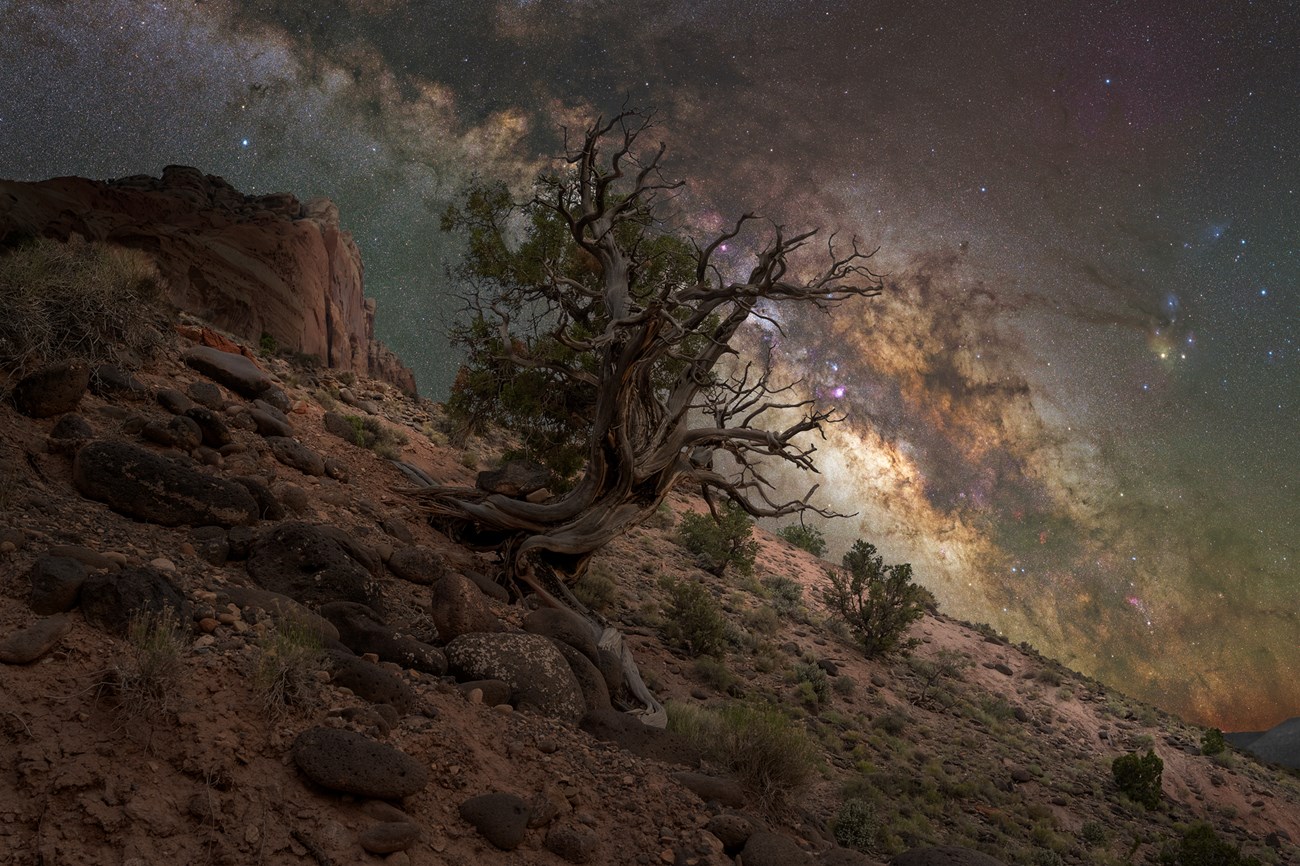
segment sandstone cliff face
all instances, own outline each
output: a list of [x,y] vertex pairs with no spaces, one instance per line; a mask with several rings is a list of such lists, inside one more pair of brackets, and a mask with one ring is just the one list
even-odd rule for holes
[[414,374],[374,336],[375,301],[364,297],[362,260],[350,233],[341,228],[337,206],[322,197],[301,204],[291,193],[245,196],[222,179],[185,166],[167,166],[161,179],[141,175],[103,182],[73,176],[31,183],[0,180],[0,242],[13,234],[34,234],[65,239],[73,233],[146,251],[155,257],[177,306],[251,341],[269,333],[280,347],[313,355],[329,366],[383,379],[414,395]]

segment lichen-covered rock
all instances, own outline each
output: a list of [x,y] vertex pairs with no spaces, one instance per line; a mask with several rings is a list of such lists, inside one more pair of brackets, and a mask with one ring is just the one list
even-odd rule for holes
[[585,714],[586,706],[582,692],[564,657],[549,640],[541,636],[523,633],[473,633],[459,636],[446,646],[449,667],[463,679],[500,679],[511,686],[514,705],[519,709],[532,711],[568,722],[575,722]]
[[34,562],[28,574],[31,587],[29,605],[34,612],[43,616],[65,612],[76,606],[81,587],[87,576],[87,568],[82,562],[72,557],[46,555]]
[[428,774],[424,765],[397,749],[351,731],[318,727],[302,732],[291,747],[293,760],[302,772],[315,783],[334,791],[383,799],[397,799],[417,793],[428,784]]
[[82,585],[80,595],[80,607],[86,620],[101,629],[120,636],[127,635],[132,617],[142,614],[162,614],[171,610],[182,622],[186,621],[187,602],[180,590],[163,571],[152,567],[126,568],[117,572],[105,572],[90,574]]
[[262,588],[288,596],[304,604],[317,607],[331,601],[350,601],[375,607],[380,603],[380,587],[371,574],[354,560],[335,539],[321,527],[299,522],[285,522],[260,535],[250,551],[247,564],[248,573]]
[[273,455],[279,462],[296,469],[308,476],[319,477],[325,475],[325,463],[323,457],[294,438],[275,435],[265,437]]
[[257,503],[242,486],[127,443],[101,440],[88,443],[78,451],[73,468],[74,485],[82,495],[105,503],[115,510],[141,520],[166,526],[187,525],[218,525],[227,527],[256,522],[259,512]]
[[465,576],[449,572],[435,584],[430,605],[430,613],[441,639],[449,642],[465,634],[503,631],[504,627],[492,612],[479,588]]
[[31,418],[46,418],[72,411],[77,406],[88,387],[92,371],[85,362],[78,360],[66,360],[46,366],[23,377],[13,388],[11,398],[19,412]]
[[387,562],[388,568],[399,577],[411,582],[424,585],[433,585],[447,573],[446,563],[441,556],[431,549],[421,546],[406,546],[395,549]]
[[380,659],[437,676],[444,675],[448,666],[442,650],[424,643],[409,635],[401,634],[385,623],[379,615],[365,605],[349,602],[331,602],[320,607],[320,614],[336,627],[339,641],[358,654],[373,653]]

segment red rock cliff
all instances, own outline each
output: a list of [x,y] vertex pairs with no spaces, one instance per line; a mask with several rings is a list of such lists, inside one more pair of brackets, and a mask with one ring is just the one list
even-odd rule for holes
[[144,250],[155,257],[177,306],[253,342],[268,333],[280,347],[313,355],[332,368],[357,372],[387,381],[414,395],[415,378],[394,353],[374,338],[375,303],[363,295],[363,266],[351,234],[341,228],[337,206],[323,197],[300,203],[291,193],[245,196],[222,179],[185,166],[167,166],[161,179],[137,176],[102,182],[72,176],[37,182],[0,181],[0,240],[13,233],[28,233],[64,239],[73,233]]

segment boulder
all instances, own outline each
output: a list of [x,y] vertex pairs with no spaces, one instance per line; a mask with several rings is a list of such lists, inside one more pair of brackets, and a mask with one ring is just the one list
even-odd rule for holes
[[397,799],[417,793],[427,785],[428,775],[424,765],[395,748],[350,731],[318,727],[305,731],[297,737],[292,748],[292,756],[295,763],[306,776],[318,785],[334,791],[382,799]]
[[490,707],[509,703],[511,692],[510,686],[501,680],[471,680],[456,684],[457,688],[468,699],[474,691],[478,691],[483,704]]
[[165,410],[174,415],[180,415],[185,413],[193,407],[193,402],[186,395],[175,389],[165,388],[156,392],[155,399]]
[[817,866],[881,866],[880,861],[874,859],[863,853],[852,849],[840,847],[834,847],[819,854],[816,859]]
[[395,549],[387,562],[388,568],[397,576],[413,583],[424,585],[433,585],[447,574],[447,566],[442,557],[431,549],[421,546],[409,546]]
[[676,772],[670,777],[676,782],[694,793],[706,802],[716,802],[722,805],[737,808],[744,806],[745,798],[743,788],[735,779],[717,777],[695,772]]
[[399,633],[385,623],[379,615],[366,606],[352,602],[332,602],[320,606],[320,615],[330,621],[337,629],[339,641],[358,655],[372,653],[380,659],[437,676],[444,675],[448,666],[442,651],[410,636]]
[[213,410],[205,406],[192,406],[180,413],[195,422],[199,427],[203,444],[214,449],[219,449],[233,442],[233,435],[223,419]]
[[67,616],[57,615],[43,618],[29,626],[0,639],[0,663],[15,665],[29,664],[41,658],[53,649],[71,629],[71,621]]
[[362,699],[372,704],[392,706],[398,713],[407,713],[415,707],[416,701],[414,693],[403,679],[387,669],[340,650],[332,650],[328,654],[331,670],[331,684],[348,689]]
[[317,607],[331,601],[350,601],[375,607],[380,603],[380,587],[369,572],[363,568],[321,527],[299,522],[286,522],[260,534],[250,550],[247,563],[248,574],[262,588],[288,596],[304,604]]
[[162,614],[169,610],[175,613],[182,622],[186,621],[186,599],[180,590],[162,570],[149,566],[123,569],[117,572],[102,572],[89,575],[81,587],[80,606],[86,621],[115,635],[126,636],[132,617],[142,614]]
[[582,616],[571,610],[558,608],[543,607],[529,613],[523,620],[522,626],[525,631],[544,636],[568,645],[578,650],[594,662],[597,658],[597,636],[592,625]]
[[692,766],[698,765],[701,755],[685,738],[678,734],[661,728],[647,726],[632,715],[612,709],[604,709],[586,714],[581,723],[581,729],[601,741],[614,743],[630,753],[646,759],[657,760],[665,763]]
[[814,866],[813,856],[802,849],[792,837],[782,834],[765,831],[759,831],[750,836],[737,861],[742,866]]
[[504,627],[489,607],[484,597],[475,584],[459,574],[448,573],[434,585],[430,607],[430,613],[438,632],[440,640],[449,642],[465,634],[502,631]]
[[513,460],[497,469],[479,472],[476,478],[476,487],[486,492],[517,498],[525,497],[529,494],[546,487],[550,482],[550,473],[546,468],[535,462],[524,460]]
[[276,593],[256,588],[231,586],[223,588],[218,594],[218,598],[224,597],[241,608],[255,608],[266,612],[278,622],[289,622],[328,641],[338,641],[340,636],[336,627],[327,619],[289,597]]
[[271,378],[247,357],[204,346],[195,346],[184,354],[182,360],[189,366],[209,378],[246,397],[255,398],[273,386]]
[[264,520],[277,521],[285,518],[285,509],[273,492],[262,479],[252,476],[239,475],[231,479],[245,488],[257,503],[259,517]]
[[51,440],[58,440],[65,443],[79,443],[94,438],[94,431],[90,424],[81,416],[75,413],[67,413],[60,417],[51,429],[49,436]]
[[124,396],[130,398],[138,398],[147,395],[149,389],[130,372],[114,365],[104,364],[96,367],[92,372],[89,383],[90,392],[102,397]]
[[553,643],[564,657],[580,687],[584,699],[585,715],[611,707],[610,692],[601,673],[587,656],[577,649],[565,643],[551,639]]
[[763,828],[752,819],[742,814],[730,813],[720,813],[711,818],[705,828],[722,842],[725,853],[733,857],[740,853],[751,836]]
[[460,816],[478,831],[482,836],[499,849],[510,851],[518,847],[525,837],[531,812],[526,802],[518,796],[506,793],[488,793],[466,800],[459,807]]
[[257,504],[249,493],[240,485],[211,475],[178,461],[166,458],[128,443],[101,440],[88,443],[78,451],[73,468],[73,483],[82,495],[105,503],[115,510],[134,518],[166,526],[187,525],[219,525],[228,527],[256,522],[259,512]]
[[76,606],[81,588],[87,576],[87,567],[80,561],[71,557],[46,555],[35,561],[28,573],[31,589],[29,605],[34,612],[43,616],[65,612]]
[[359,431],[345,415],[336,411],[331,410],[326,412],[323,418],[324,428],[330,433],[354,445],[361,445]]
[[196,403],[214,411],[220,411],[224,409],[226,401],[223,393],[220,387],[214,383],[203,381],[196,381],[189,384],[186,388],[186,395]]
[[515,707],[569,722],[575,722],[585,714],[585,703],[581,689],[563,656],[547,638],[524,633],[475,633],[461,635],[449,643],[446,649],[449,665],[461,679],[498,679],[510,684]]
[[159,420],[147,421],[140,433],[145,439],[168,448],[174,448],[187,452],[197,447],[203,440],[202,430],[196,421],[183,415],[175,415],[165,421]]
[[259,435],[266,437],[281,437],[290,438],[294,435],[292,427],[288,422],[281,419],[272,414],[257,408],[247,408],[243,414],[252,421],[253,427]]
[[275,435],[265,437],[274,457],[281,463],[296,469],[306,475],[317,477],[325,475],[325,466],[323,457],[294,438]]
[[547,850],[570,863],[581,864],[593,862],[596,858],[600,849],[599,838],[595,832],[585,827],[569,824],[554,824],[549,828],[543,844]]
[[896,856],[890,861],[891,866],[1004,866],[1001,860],[978,851],[957,846],[937,846],[911,849]]
[[87,390],[90,381],[91,369],[85,362],[78,360],[65,360],[41,368],[21,378],[12,390],[11,398],[20,413],[33,418],[47,418],[74,410]]
[[421,835],[421,826],[408,821],[397,821],[395,822],[385,822],[373,825],[360,833],[358,841],[362,848],[369,853],[381,856],[407,850],[419,840]]

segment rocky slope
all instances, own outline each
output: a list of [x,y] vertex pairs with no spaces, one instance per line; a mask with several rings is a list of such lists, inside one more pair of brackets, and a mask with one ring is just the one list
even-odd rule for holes
[[[780,708],[816,748],[805,787],[766,799],[681,735],[649,730],[611,709],[611,660],[573,623],[510,597],[493,579],[494,563],[457,546],[430,527],[403,491],[418,477],[468,486],[501,448],[488,440],[453,449],[439,433],[439,409],[374,380],[215,350],[219,335],[195,325],[181,329],[140,369],[91,372],[74,362],[45,369],[36,382],[7,382],[0,430],[0,864],[200,863],[627,864],[1113,863],[1152,860],[1184,823],[1201,820],[1267,863],[1289,862],[1300,839],[1300,782],[1236,754],[1212,761],[1197,750],[1201,732],[982,629],[930,614],[914,630],[922,642],[910,660],[866,661],[816,600],[825,564],[763,533],[755,578],[711,579],[675,541],[675,520],[701,505],[683,491],[654,523],[622,537],[599,556],[582,590],[625,632],[647,679],[680,718],[742,702]],[[730,624],[720,659],[693,660],[674,640],[667,578],[701,581]],[[1165,761],[1163,802],[1151,813],[1120,796],[1109,774],[1114,756],[1151,746]],[[862,804],[858,853],[834,842],[846,797]],[[134,610],[180,609],[180,630],[142,629]]]
[[415,394],[414,374],[374,336],[375,302],[364,296],[362,259],[350,233],[341,228],[338,209],[329,199],[317,198],[301,204],[291,193],[245,196],[222,179],[185,166],[167,166],[159,179],[141,175],[102,182],[78,177],[65,177],[30,183],[0,180],[0,247],[19,237],[35,235],[67,240],[74,233],[88,240],[108,241],[151,253],[168,284],[171,303],[256,344],[267,334],[282,349],[310,354],[334,369],[371,376],[389,382],[409,394]]

